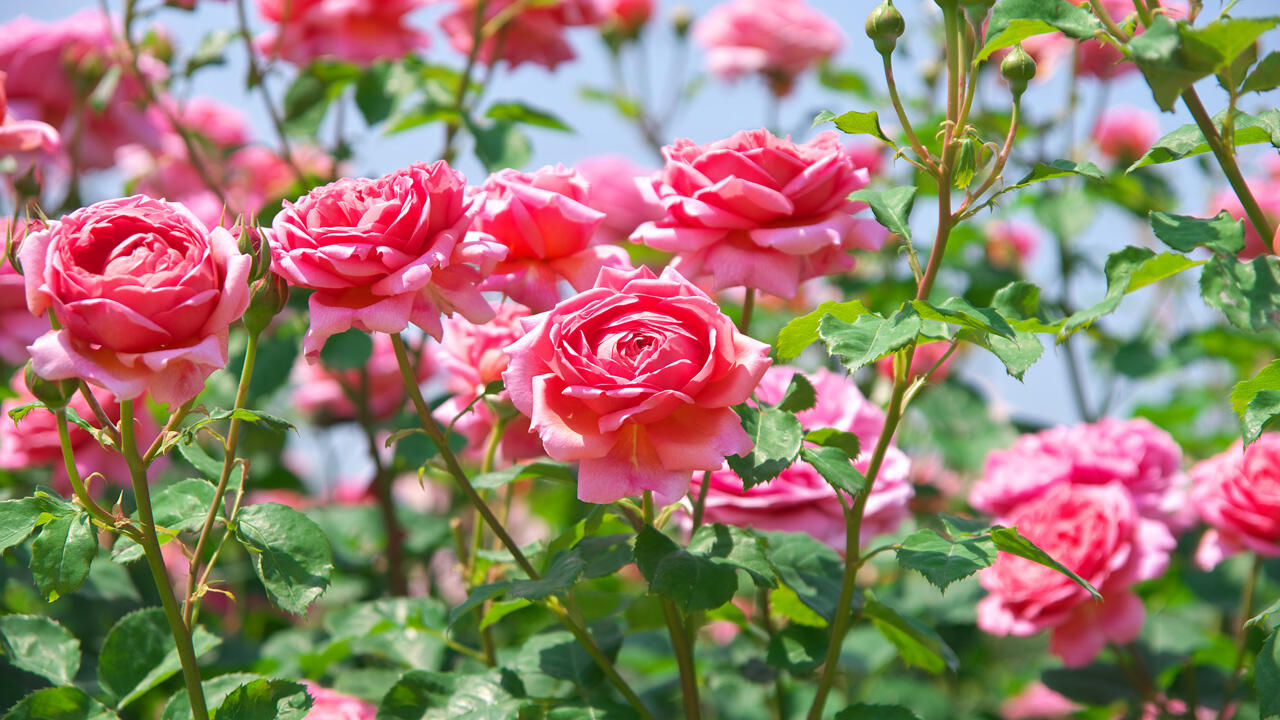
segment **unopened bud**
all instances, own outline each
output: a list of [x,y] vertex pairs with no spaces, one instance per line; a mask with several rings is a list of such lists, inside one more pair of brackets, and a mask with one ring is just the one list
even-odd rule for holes
[[30,361],[24,367],[24,381],[33,396],[52,410],[56,410],[66,407],[76,392],[77,384],[76,380],[47,380],[36,374]]
[[905,29],[905,22],[902,15],[892,4],[889,0],[885,0],[868,15],[865,24],[866,35],[873,40],[876,50],[882,54],[891,53],[896,46],[897,39],[902,35]]
[[693,14],[689,7],[684,5],[679,5],[672,10],[670,18],[674,32],[678,38],[682,38],[686,37],[692,24],[694,19]]
[[1025,91],[1028,82],[1036,76],[1036,62],[1019,44],[1014,46],[1001,63],[1001,73],[1009,82],[1014,96],[1019,96]]
[[268,269],[265,276],[251,284],[251,301],[243,317],[243,321],[247,331],[252,335],[259,335],[287,305],[289,294],[288,284],[283,278]]
[[961,189],[967,188],[971,182],[976,172],[982,147],[981,142],[976,138],[969,135],[960,140],[960,145],[952,175],[954,186]]

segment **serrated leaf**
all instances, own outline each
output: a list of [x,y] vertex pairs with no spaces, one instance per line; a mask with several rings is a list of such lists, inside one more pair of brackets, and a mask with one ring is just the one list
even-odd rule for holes
[[379,705],[377,717],[381,720],[514,720],[531,702],[513,695],[508,686],[512,684],[496,673],[481,675],[470,675],[413,670],[405,674],[387,693]]
[[1107,280],[1107,290],[1102,301],[1091,307],[1080,310],[1072,314],[1065,322],[1063,332],[1069,333],[1089,326],[1099,318],[1114,311],[1128,289],[1134,273],[1146,262],[1155,257],[1155,253],[1144,248],[1127,247],[1108,256],[1104,269]]
[[873,624],[898,650],[906,664],[937,674],[949,669],[954,671],[958,666],[958,659],[952,649],[931,628],[916,620],[903,615],[891,607],[868,597],[864,600],[861,611]]
[[1242,415],[1247,406],[1259,392],[1270,390],[1280,390],[1280,360],[1275,360],[1266,366],[1251,379],[1240,381],[1234,385],[1230,394],[1230,400],[1232,408],[1236,413]]
[[916,310],[908,305],[888,319],[872,314],[859,316],[851,324],[828,315],[819,322],[819,335],[830,355],[839,355],[842,363],[851,372],[873,362],[886,355],[903,347],[914,340],[922,330],[922,321]]
[[1254,676],[1262,720],[1269,720],[1280,716],[1280,627],[1273,630],[1263,645],[1254,665]]
[[[997,335],[973,333],[965,330],[963,337],[987,349],[1001,361],[1009,375],[1020,381],[1023,379],[1025,373],[1043,354],[1043,345],[1033,332],[1026,330],[1017,330],[1012,338],[1001,337]],[[1054,328],[1047,328],[1048,332],[1053,332]]]
[[1177,274],[1190,268],[1204,265],[1208,261],[1197,261],[1180,254],[1166,252],[1150,258],[1134,271],[1125,290],[1126,295],[1154,283]]
[[1221,311],[1233,325],[1244,330],[1256,332],[1273,327],[1280,308],[1280,261],[1275,256],[1264,255],[1247,262],[1239,262],[1233,258],[1215,256],[1205,265],[1200,284],[1201,295],[1207,304]]
[[1066,0],[1000,0],[993,8],[986,35],[986,42],[974,61],[980,62],[988,58],[995,51],[1015,45],[1030,36],[1052,32],[1056,29],[1073,38],[1082,39],[1090,37],[1101,28],[1101,23],[1088,11]]
[[[231,691],[260,677],[251,673],[231,673],[208,679],[202,682],[202,688],[206,703],[209,708],[217,708]],[[192,720],[193,714],[191,710],[189,697],[185,689],[180,689],[172,695],[160,714],[159,720]]]
[[806,533],[759,532],[769,544],[770,552],[768,556],[781,583],[792,590],[802,603],[830,623],[837,607],[845,561],[834,550]]
[[828,630],[797,624],[789,624],[769,639],[766,651],[766,662],[776,668],[797,674],[807,674],[812,672],[823,662],[829,643]]
[[506,581],[484,584],[474,587],[464,601],[450,610],[447,620],[447,626],[451,626],[473,609],[479,607],[488,600],[502,596],[510,588],[511,583]]
[[803,440],[824,447],[838,448],[843,451],[848,457],[856,459],[861,452],[860,441],[857,435],[851,432],[839,430],[832,428],[819,428],[806,433]]
[[829,121],[833,122],[838,129],[847,134],[866,134],[871,135],[888,144],[896,147],[891,139],[885,134],[878,121],[878,114],[874,111],[867,112],[851,111],[838,115],[825,111],[814,120],[814,125]]
[[304,616],[310,605],[327,589],[333,569],[332,549],[322,530],[310,519],[289,507],[274,503],[261,503],[247,506],[241,509],[236,519],[235,536],[251,554],[255,571],[274,605],[289,612]]
[[946,538],[931,529],[926,528],[917,531],[904,539],[896,551],[898,562],[902,567],[917,571],[932,584],[943,591],[951,584],[991,565],[996,560],[996,551],[994,543],[989,536],[954,539]]
[[1102,596],[1089,582],[1053,558],[1027,538],[1019,533],[1016,527],[1008,528],[996,526],[991,529],[991,537],[997,549],[1026,559],[1054,570],[1066,576],[1084,588],[1096,599],[1101,600]]
[[796,413],[812,409],[816,403],[816,391],[811,382],[803,375],[797,372],[792,377],[785,391],[782,399],[777,406],[780,410]]
[[228,693],[216,710],[218,720],[303,720],[308,714],[314,702],[301,683],[284,680],[260,678],[246,683]]
[[1250,628],[1255,626],[1267,619],[1270,616],[1280,611],[1280,598],[1277,601],[1248,620],[1244,625],[1245,628]]
[[1248,445],[1257,440],[1266,424],[1274,417],[1280,413],[1280,390],[1262,390],[1256,394],[1246,407],[1243,416],[1243,430],[1242,437],[1244,444]]
[[833,487],[851,495],[862,492],[866,486],[866,478],[853,464],[851,459],[844,450],[834,447],[821,447],[817,448],[802,448],[800,458],[808,463]]
[[978,308],[961,297],[951,297],[936,306],[920,300],[911,300],[911,305],[923,319],[946,323],[986,333],[994,333],[1012,340],[1014,329],[993,308]]
[[511,583],[509,593],[514,597],[532,600],[541,600],[551,595],[567,592],[583,574],[587,564],[585,559],[571,552],[563,552],[556,555],[547,571],[539,579],[517,580]]
[[1187,253],[1198,247],[1207,247],[1219,254],[1234,256],[1245,248],[1245,235],[1242,221],[1232,217],[1224,210],[1214,217],[1205,219],[1160,212],[1151,212],[1149,217],[1154,234],[1167,245],[1178,251]]
[[866,202],[871,209],[876,221],[890,231],[908,240],[911,238],[909,219],[917,190],[914,186],[893,187],[883,191],[864,189],[851,193],[848,199]]
[[540,461],[511,467],[479,475],[472,479],[473,486],[479,489],[491,490],[500,488],[512,482],[519,480],[531,478],[541,478],[566,483],[575,483],[575,477],[571,468],[564,464],[545,461]]
[[45,678],[55,685],[70,685],[74,679],[81,663],[80,642],[68,630],[54,620],[41,616],[11,614],[0,616],[0,648],[13,666]]
[[777,586],[777,578],[764,552],[761,541],[740,528],[719,523],[701,525],[694,534],[689,544],[688,551],[696,556],[706,558],[714,563],[725,565],[747,572],[758,587],[772,588]]
[[513,121],[500,120],[486,126],[471,122],[467,123],[475,142],[475,154],[488,172],[508,168],[520,168],[528,162],[532,155],[532,149],[529,139]]
[[[162,608],[152,607],[135,611],[124,616],[108,632],[99,655],[98,672],[99,685],[115,699],[116,707],[123,708],[169,677],[181,670],[181,662]],[[197,625],[192,635],[192,642],[197,657],[220,644],[220,640]]]
[[1277,18],[1227,18],[1199,27],[1192,27],[1184,21],[1175,22],[1164,15],[1158,15],[1142,34],[1136,36],[1126,43],[1138,67],[1143,71],[1157,104],[1165,111],[1171,111],[1182,92],[1201,78],[1224,70],[1262,34],[1280,22]]
[[829,314],[845,322],[852,322],[859,316],[870,312],[861,301],[854,300],[840,303],[832,301],[824,301],[816,309],[805,315],[796,318],[787,323],[779,333],[776,345],[776,351],[779,358],[785,360],[795,358],[806,348],[819,339],[818,330],[821,319]]
[[[1210,148],[1197,124],[1184,125],[1160,138],[1143,156],[1126,169],[1126,173],[1147,165],[1166,163],[1209,152]],[[1236,111],[1233,117],[1233,142],[1237,146],[1267,142],[1280,148],[1280,110],[1272,109],[1256,115]],[[1220,135],[1226,124],[1226,110],[1211,118]]]
[[0,553],[23,542],[35,528],[40,517],[44,510],[35,498],[20,498],[22,499],[0,501]]
[[733,455],[727,458],[727,462],[742,481],[745,489],[773,479],[793,463],[799,454],[804,429],[794,414],[771,407],[758,409],[745,405],[734,407],[740,418],[743,428],[753,443],[753,449],[744,456]]
[[1029,173],[1008,189],[1019,188],[1036,183],[1052,179],[1070,176],[1080,176],[1097,181],[1106,181],[1106,175],[1097,166],[1090,162],[1078,162],[1062,159],[1058,159],[1047,163],[1037,163]]
[[706,557],[698,556],[680,548],[675,542],[647,524],[637,535],[635,545],[635,557],[637,566],[648,582],[650,592],[666,596],[676,603],[684,612],[713,609],[730,601],[737,590],[737,577],[735,569],[731,565],[717,563]]
[[57,687],[38,690],[28,695],[7,711],[2,720],[119,720],[116,714],[80,689],[73,687]]
[[55,518],[43,526],[32,544],[30,566],[37,587],[44,597],[52,601],[77,589],[88,575],[90,565],[97,554],[98,546],[97,537],[89,517],[85,512],[72,515]]
[[1241,87],[1241,92],[1263,92],[1280,87],[1280,52],[1273,51],[1267,54],[1254,68]]

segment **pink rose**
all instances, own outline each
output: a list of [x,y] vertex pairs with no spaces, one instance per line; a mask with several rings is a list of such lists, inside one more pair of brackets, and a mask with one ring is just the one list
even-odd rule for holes
[[1009,268],[1017,268],[1026,264],[1035,253],[1041,242],[1041,235],[1036,226],[1015,220],[997,220],[987,224],[984,230],[986,237],[986,252],[988,260],[998,267]]
[[[26,347],[50,329],[47,319],[31,314],[27,307],[24,279],[4,257],[0,257],[0,361],[15,366],[24,364],[29,357]],[[8,218],[0,219],[0,240],[9,240],[15,248],[19,246],[27,232],[42,229],[43,225],[38,221],[21,221],[15,226],[11,226]]]
[[138,196],[101,202],[75,212],[26,239],[21,250],[29,309],[37,316],[50,309],[63,328],[44,334],[29,349],[36,374],[48,379],[82,378],[106,388],[122,401],[149,392],[159,402],[178,405],[198,395],[208,375],[228,363],[228,326],[242,315],[249,301],[248,276],[252,259],[239,253],[230,233],[219,227],[210,232],[183,205]]
[[[531,61],[553,71],[559,64],[577,57],[563,35],[567,27],[597,24],[602,19],[593,0],[553,0],[522,8],[512,15],[506,10],[518,0],[490,0],[485,4],[484,23],[490,23],[501,14],[511,16],[494,36],[485,38],[478,53],[479,60],[488,66],[502,59],[512,68]],[[453,48],[464,55],[470,54],[474,41],[476,0],[455,0],[456,7],[441,19],[440,23]]]
[[723,80],[732,81],[744,75],[761,73],[775,93],[780,96],[788,93],[799,75],[831,57],[843,47],[844,37],[837,23],[802,0],[734,0],[715,6],[694,25],[693,33],[696,41],[705,48],[710,71]]
[[1100,151],[1106,156],[1118,162],[1129,163],[1141,157],[1159,137],[1159,126],[1153,114],[1136,108],[1125,106],[1113,106],[1106,109],[1099,118],[1093,130],[1093,134]]
[[318,59],[334,59],[366,66],[383,59],[398,59],[429,45],[429,36],[407,25],[407,16],[424,5],[426,0],[258,0],[259,13],[278,26],[256,37],[253,42],[257,51],[269,57],[279,57],[302,67]]
[[[1225,209],[1233,218],[1243,220],[1245,235],[1245,246],[1239,255],[1240,260],[1249,260],[1257,256],[1273,252],[1254,225],[1248,218],[1236,194],[1229,188],[1225,188],[1213,194],[1208,211],[1211,215]],[[1280,226],[1280,180],[1263,177],[1246,178],[1246,182],[1265,216],[1274,225]]]
[[484,290],[498,291],[537,312],[548,310],[560,300],[559,281],[565,281],[577,291],[591,287],[602,266],[630,267],[626,251],[616,246],[590,244],[604,214],[588,206],[588,184],[579,173],[558,165],[529,173],[508,169],[493,173],[479,189],[486,197],[473,226],[475,230],[487,234],[507,248],[507,254],[480,287]]
[[886,232],[871,220],[851,217],[866,205],[848,200],[847,195],[868,183],[867,169],[857,167],[844,151],[835,132],[824,132],[805,144],[797,144],[762,130],[740,132],[728,139],[702,146],[681,139],[662,150],[668,161],[660,179],[641,185],[641,189],[661,202],[666,212],[665,218],[639,226],[631,239],[678,255],[673,265],[691,279],[706,274],[713,276],[715,290],[742,285],[786,298],[795,297],[799,283],[814,277],[848,271],[855,263],[848,251],[854,248],[877,249],[884,243]]
[[273,256],[272,269],[292,284],[316,290],[309,299],[310,326],[304,339],[304,352],[313,362],[328,337],[354,327],[367,332],[399,333],[412,322],[438,340],[441,335],[440,315],[458,311],[475,323],[492,319],[492,310],[477,287],[505,254],[505,248],[479,234],[467,234],[483,198],[465,199],[465,178],[442,160],[432,165],[419,163],[376,179],[343,179],[315,189],[295,203],[286,203],[267,234]]
[[[842,507],[835,490],[807,463],[796,462],[771,481],[744,490],[742,480],[726,466],[712,474],[705,507],[704,520],[740,526],[791,532],[806,532],[842,552],[845,547],[845,522]],[[830,427],[858,434],[863,450],[854,465],[864,473],[868,469],[872,450],[883,427],[883,412],[864,397],[847,376],[822,369],[810,377],[818,393],[818,401],[814,408],[797,414],[806,429]],[[868,501],[862,528],[863,539],[891,532],[909,515],[908,504],[914,493],[909,478],[911,463],[900,449],[890,446]],[[761,402],[779,403],[796,370],[788,367],[772,366],[765,374],[755,394]],[[692,493],[699,491],[702,475],[694,474]]]
[[628,271],[605,267],[592,288],[527,321],[527,334],[507,349],[511,364],[503,376],[514,406],[528,417],[550,456],[558,461],[580,461],[578,497],[585,502],[607,503],[651,489],[663,503],[675,502],[688,488],[692,471],[720,469],[726,455],[747,453],[753,445],[731,407],[746,400],[770,364],[768,346],[739,333],[714,302],[670,267],[657,278],[647,267]]
[[[487,438],[497,420],[494,408],[490,406],[489,401],[509,406],[510,398],[506,390],[486,400],[476,401],[488,384],[500,380],[508,367],[508,359],[505,349],[525,334],[522,320],[530,316],[529,309],[511,301],[495,307],[496,316],[492,321],[477,325],[458,318],[445,320],[443,337],[434,357],[445,378],[445,388],[453,395],[436,409],[434,416],[444,425],[453,425],[453,429],[468,439],[467,455],[479,462],[483,457]],[[530,429],[528,416],[516,415],[507,422],[499,448],[500,457],[509,462],[544,455],[540,437]]]
[[654,0],[596,0],[599,12],[606,27],[610,27],[625,36],[634,36],[648,21],[654,12]]
[[[293,404],[301,411],[327,422],[359,419],[360,413],[348,393],[354,393],[366,400],[371,419],[380,421],[390,419],[409,402],[403,379],[390,337],[382,334],[374,334],[372,352],[364,369],[333,370],[320,363],[298,362],[293,373],[296,386],[292,396]],[[435,371],[425,352],[415,365],[419,382],[425,381]]]
[[1038,680],[1029,684],[1017,694],[1007,699],[1000,705],[999,714],[1003,720],[1056,720],[1068,718],[1081,709],[1081,706],[1049,688]]
[[313,700],[313,705],[304,720],[374,720],[377,714],[377,707],[371,703],[321,687],[309,681],[302,681]]
[[1092,584],[1103,595],[1104,601],[1094,601],[1087,590],[1057,571],[1016,556],[1000,552],[994,564],[979,574],[980,583],[990,594],[979,602],[977,624],[982,630],[997,635],[1026,636],[1051,629],[1050,652],[1061,658],[1068,667],[1079,667],[1091,662],[1107,643],[1127,644],[1138,637],[1145,615],[1141,600],[1129,589],[1134,583],[1161,575],[1176,542],[1161,525],[1144,522],[1124,485],[1114,482],[1096,485],[1059,484],[1016,508],[1005,520],[1051,556]]
[[595,241],[617,244],[626,241],[638,226],[646,222],[661,219],[665,213],[663,207],[654,198],[643,195],[637,185],[637,180],[645,180],[652,176],[653,172],[647,172],[625,157],[618,155],[604,155],[580,161],[575,168],[588,182],[587,205],[603,213],[605,217],[597,229]]
[[1210,528],[1203,537],[1196,553],[1197,564],[1206,569],[1211,569],[1229,555],[1251,551],[1265,557],[1280,557],[1280,434],[1266,433],[1245,449],[1239,440],[1222,453],[1200,462],[1191,471],[1193,486],[1190,494],[1191,504]]
[[47,154],[56,152],[60,144],[60,136],[56,129],[46,123],[36,120],[20,120],[10,116],[7,110],[7,97],[5,89],[6,73],[0,70],[0,157],[8,155],[18,157],[28,162],[20,162],[20,165],[27,165],[38,154]]

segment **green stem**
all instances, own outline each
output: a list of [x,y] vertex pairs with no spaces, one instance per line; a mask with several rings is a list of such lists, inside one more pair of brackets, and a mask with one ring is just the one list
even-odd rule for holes
[[1250,221],[1265,243],[1270,243],[1276,232],[1276,228],[1271,224],[1252,193],[1242,174],[1234,156],[1227,147],[1194,88],[1189,86],[1181,95],[1183,101],[1195,120]]
[[[673,601],[663,595],[661,602],[664,617],[676,657],[682,691],[681,695],[686,720],[695,720],[700,718],[700,705],[698,694],[697,673],[692,651],[692,643],[685,629],[684,618]],[[645,490],[642,499],[642,509],[644,524],[654,527],[655,509],[651,490]]]
[[1223,704],[1217,716],[1217,720],[1226,720],[1233,705],[1232,700],[1238,686],[1247,651],[1248,630],[1243,625],[1252,617],[1256,584],[1262,565],[1262,557],[1255,555],[1253,562],[1242,593],[1240,613],[1234,632],[1236,648],[1236,655],[1232,672],[1223,696]]
[[194,720],[210,720],[201,684],[200,672],[192,642],[190,627],[184,620],[166,570],[158,539],[150,498],[146,467],[138,451],[136,441],[132,400],[120,400],[120,426],[122,437],[122,452],[129,469],[139,518],[140,541],[156,586],[177,650]]
[[308,175],[297,163],[280,114],[266,85],[266,78],[257,61],[248,22],[245,0],[236,0],[236,8],[239,32],[243,40],[247,56],[250,80],[258,86],[267,113],[280,143],[282,159],[290,168],[303,186],[309,186],[310,182]]
[[711,481],[712,471],[705,471],[702,480],[700,484],[697,498],[694,504],[692,519],[693,529],[695,532],[702,524],[705,511],[705,507]]
[[[473,44],[468,54],[454,99],[452,109],[461,114],[480,50],[485,38],[483,37],[484,17],[489,0],[477,0],[473,17],[472,32]],[[462,123],[461,119],[447,120],[443,148],[440,155],[441,159],[452,162],[455,152],[454,144]],[[498,57],[492,57],[492,64],[497,64]]]
[[[761,624],[771,642],[777,633],[777,629],[772,619],[769,600],[769,592],[767,588],[759,588],[757,592],[757,602],[761,618]],[[787,720],[789,716],[785,686],[782,675],[779,671],[775,676],[774,682],[775,700],[775,709],[778,720]]]
[[936,178],[939,169],[934,165],[932,156],[919,139],[910,121],[899,95],[892,66],[891,53],[887,52],[882,54],[884,73],[891,103],[896,113],[903,130],[912,148],[919,158],[922,168]]
[[107,527],[116,529],[136,541],[139,536],[128,526],[118,526],[113,516],[94,501],[88,493],[75,464],[65,407],[54,411],[65,470],[71,483],[75,497],[91,516]]
[[745,335],[750,333],[748,332],[754,312],[756,297],[756,289],[748,286],[745,290],[745,295],[743,303],[742,312],[738,326],[739,331]]

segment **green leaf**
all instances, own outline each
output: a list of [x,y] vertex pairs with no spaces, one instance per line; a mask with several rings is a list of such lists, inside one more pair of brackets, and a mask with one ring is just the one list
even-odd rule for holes
[[1280,308],[1280,261],[1275,256],[1264,255],[1247,262],[1239,262],[1235,259],[1216,256],[1207,263],[1201,276],[1200,286],[1201,294],[1206,303],[1222,312],[1232,324],[1241,329],[1257,332],[1273,327]]
[[1280,52],[1273,51],[1267,54],[1254,68],[1245,81],[1241,88],[1241,92],[1263,92],[1280,87]]
[[502,596],[511,586],[510,582],[504,581],[479,585],[472,589],[464,601],[450,610],[447,620],[447,626],[451,626],[473,609],[479,607],[488,600]]
[[835,720],[919,720],[919,716],[907,708],[897,705],[872,704],[858,703],[843,709],[835,716]]
[[958,666],[958,659],[952,649],[932,629],[915,619],[904,616],[894,609],[867,596],[864,601],[861,611],[873,624],[898,650],[906,664],[937,674],[947,669],[955,670]]
[[615,534],[606,536],[592,536],[584,537],[573,546],[572,552],[587,561],[582,575],[587,578],[595,578],[611,576],[623,567],[631,562],[634,555],[630,536],[625,534]]
[[1190,259],[1180,254],[1167,252],[1155,256],[1144,262],[1132,275],[1129,283],[1125,290],[1127,294],[1179,273],[1187,269],[1204,265],[1208,261],[1199,261]]
[[671,598],[684,612],[714,609],[730,601],[738,588],[736,571],[732,566],[715,562],[706,557],[695,555],[682,549],[668,537],[647,524],[637,535],[635,545],[635,558],[637,566],[648,582],[650,592]]
[[1230,400],[1233,411],[1242,416],[1246,408],[1259,392],[1273,390],[1280,390],[1280,360],[1275,360],[1263,368],[1257,375],[1250,379],[1241,381],[1234,385],[1230,394]]
[[541,478],[571,484],[575,482],[575,477],[571,468],[564,464],[547,461],[541,461],[511,467],[479,475],[472,479],[473,486],[479,489],[491,490],[500,488],[515,481],[530,478]]
[[510,594],[515,597],[531,600],[541,600],[551,595],[564,593],[571,589],[584,572],[588,561],[573,552],[561,552],[554,557],[548,570],[537,580],[518,580],[511,583]]
[[[124,616],[108,631],[99,656],[98,673],[99,685],[115,699],[115,707],[122,708],[182,669],[181,662],[164,611],[156,606],[135,611]],[[198,626],[193,633],[192,641],[197,657],[220,644],[219,639]]]
[[794,462],[799,453],[802,441],[803,429],[795,414],[770,407],[758,409],[745,405],[734,407],[741,419],[742,426],[753,443],[753,449],[744,456],[733,455],[727,458],[728,464],[743,481],[744,490],[775,478]]
[[0,501],[0,553],[23,542],[35,528],[40,517],[44,510],[35,498],[20,498],[22,499]]
[[827,630],[798,624],[789,624],[770,639],[766,651],[766,662],[776,668],[797,674],[807,674],[812,672],[823,662],[829,644]]
[[825,63],[819,67],[819,82],[825,87],[835,90],[849,93],[864,98],[868,97],[870,86],[864,76],[855,70],[846,68],[835,68]]
[[1068,318],[1064,326],[1064,332],[1070,333],[1089,326],[1099,318],[1114,311],[1128,289],[1133,276],[1142,265],[1156,256],[1154,252],[1144,248],[1128,247],[1109,255],[1103,269],[1107,279],[1107,290],[1103,300],[1094,306],[1077,311]]
[[88,574],[91,562],[97,554],[98,546],[97,537],[89,517],[85,512],[56,518],[43,526],[32,544],[30,566],[36,584],[41,594],[51,602],[77,589]]
[[328,587],[333,567],[332,551],[328,539],[316,524],[304,515],[286,506],[274,503],[261,503],[242,508],[236,520],[235,536],[251,554],[255,571],[265,587],[273,604],[291,613],[303,615],[307,609]]
[[908,240],[911,238],[909,223],[909,217],[912,210],[917,189],[913,186],[903,186],[880,191],[868,189],[857,190],[849,195],[850,200],[867,202],[877,222],[890,231]]
[[88,97],[88,105],[96,113],[102,113],[111,102],[119,85],[123,70],[121,64],[111,64],[101,77]]
[[838,355],[846,368],[852,372],[912,342],[922,330],[922,320],[913,307],[907,306],[888,319],[872,314],[859,316],[851,324],[830,316],[824,317],[819,324],[819,336],[826,346],[830,355]]
[[1153,231],[1162,242],[1176,250],[1187,253],[1198,247],[1207,247],[1219,254],[1234,256],[1244,249],[1245,244],[1243,222],[1232,217],[1224,210],[1214,217],[1205,219],[1160,212],[1150,212],[1150,219]]
[[860,441],[857,435],[851,432],[839,430],[832,428],[819,428],[806,433],[803,440],[820,446],[840,449],[850,458],[856,459],[860,453]]
[[[1193,123],[1182,126],[1159,139],[1139,160],[1126,169],[1126,173],[1147,165],[1166,163],[1205,153],[1211,150],[1198,125]],[[1233,142],[1237,146],[1267,142],[1280,148],[1280,110],[1272,109],[1256,115],[1239,112],[1235,113],[1233,123],[1234,127]],[[1224,110],[1212,119],[1220,135],[1226,124],[1226,111]]]
[[70,685],[74,679],[81,662],[80,643],[67,629],[53,620],[40,616],[10,614],[0,617],[0,646],[11,665],[45,678],[55,685]]
[[345,87],[355,80],[359,71],[353,66],[348,74],[329,73],[329,68],[317,64],[301,72],[287,90],[284,99],[283,126],[290,135],[312,137],[316,135],[332,102],[341,94]]
[[154,519],[157,525],[172,530],[193,531],[202,527],[210,507],[213,503],[217,489],[209,482],[203,479],[189,478],[168,485],[155,492],[152,501]]
[[792,590],[802,603],[830,623],[837,608],[841,581],[844,569],[844,560],[832,549],[806,533],[762,532],[757,534],[765,538],[771,551],[768,557],[781,583]]
[[567,132],[573,132],[572,128],[553,114],[519,102],[510,101],[497,103],[490,107],[486,113],[486,117],[496,120],[514,122]]
[[862,492],[866,485],[866,477],[852,464],[852,460],[844,450],[833,447],[820,447],[818,448],[802,448],[800,458],[808,463],[833,487],[852,495]]
[[188,59],[185,65],[184,74],[189,77],[198,69],[208,66],[225,64],[224,52],[229,44],[236,38],[237,34],[229,30],[223,29],[213,31],[204,35],[196,49]]
[[1036,317],[1040,306],[1040,289],[1033,284],[1023,281],[1013,281],[996,292],[992,300],[992,307],[1006,319],[1022,320]]
[[301,720],[306,717],[312,706],[313,700],[300,683],[284,680],[262,678],[251,681],[231,691],[217,708],[217,720]]
[[214,459],[195,441],[194,437],[187,437],[179,440],[176,444],[179,454],[208,480],[217,482],[220,478],[223,463]]
[[1032,561],[1036,563],[1052,569],[1068,577],[1085,589],[1096,599],[1101,600],[1102,596],[1089,582],[1050,556],[1031,541],[1020,534],[1016,528],[993,527],[991,531],[991,537],[997,549]]
[[406,673],[387,693],[379,705],[377,716],[380,720],[512,720],[531,703],[514,695],[509,688],[515,685],[508,676],[499,675],[497,671],[482,675],[471,675],[414,670]]
[[1184,21],[1175,22],[1160,14],[1146,31],[1130,40],[1127,45],[1137,65],[1144,73],[1158,105],[1165,111],[1171,111],[1182,92],[1201,78],[1227,69],[1240,54],[1250,48],[1259,36],[1280,22],[1278,18],[1238,18],[1219,20],[1202,27],[1192,27]]
[[332,370],[359,370],[367,365],[372,354],[373,342],[369,333],[353,328],[344,332],[332,335],[327,339],[321,350],[320,357],[323,364]]
[[984,333],[994,333],[1009,339],[1013,338],[1014,330],[996,310],[989,308],[978,308],[961,297],[951,297],[936,306],[920,300],[912,300],[911,304],[921,318],[950,324]]
[[814,125],[832,120],[838,129],[847,134],[866,134],[871,135],[890,145],[894,145],[893,141],[885,134],[879,123],[877,113],[873,111],[867,112],[849,111],[837,116],[825,110],[814,120]]
[[1047,163],[1037,163],[1031,172],[1016,183],[1002,191],[1002,192],[1048,180],[1075,175],[1098,181],[1106,181],[1106,175],[1095,164],[1088,162],[1078,162],[1062,159],[1058,159]]
[[965,331],[963,337],[987,349],[1001,361],[1009,375],[1021,382],[1025,373],[1043,354],[1043,345],[1033,332],[1018,329],[1012,338],[1001,337],[997,335],[976,333]]
[[987,41],[974,61],[983,61],[995,51],[1013,45],[1030,36],[1059,30],[1071,38],[1082,39],[1092,37],[1096,31],[1101,29],[1101,23],[1088,11],[1066,0],[1000,0],[993,8],[986,35]]
[[[201,683],[206,703],[209,708],[217,708],[230,692],[249,682],[260,677],[251,673],[231,673],[208,679]],[[191,720],[193,716],[188,695],[185,689],[180,689],[172,695],[162,710],[159,720]]]
[[385,62],[379,62],[365,69],[356,81],[355,104],[369,127],[376,125],[387,119],[395,109],[397,98],[393,93],[389,80],[393,66]]
[[1280,627],[1273,630],[1265,642],[1254,666],[1254,675],[1262,720],[1280,717]]
[[846,322],[852,322],[859,316],[870,312],[861,301],[854,300],[846,302],[824,301],[813,311],[790,321],[780,331],[776,345],[776,351],[779,358],[785,360],[795,358],[806,348],[819,339],[818,328],[823,317],[830,315]]
[[772,588],[777,586],[777,578],[765,554],[761,541],[740,528],[719,523],[701,525],[691,539],[688,550],[691,554],[708,559],[713,563],[732,567],[747,572],[758,587]]
[[1246,407],[1243,416],[1244,429],[1242,435],[1245,446],[1257,440],[1266,424],[1280,412],[1280,390],[1264,390],[1257,393]]
[[468,125],[475,140],[475,153],[487,171],[492,172],[506,168],[519,168],[528,163],[532,155],[532,149],[529,139],[513,121],[499,120],[486,127],[469,121]]
[[805,376],[798,372],[792,376],[781,402],[776,406],[781,410],[794,413],[806,411],[813,408],[816,403],[816,392],[814,386]]
[[952,583],[969,576],[984,568],[988,567],[996,560],[996,550],[993,542],[989,536],[965,538],[956,540],[944,537],[931,529],[926,528],[917,531],[904,539],[896,552],[899,564],[903,567],[917,571],[932,584],[943,591]]
[[1280,598],[1277,601],[1247,621],[1244,625],[1245,628],[1251,628],[1267,619],[1270,616],[1280,611]]
[[76,687],[57,687],[38,690],[25,697],[13,707],[3,716],[2,720],[118,720],[118,715]]

